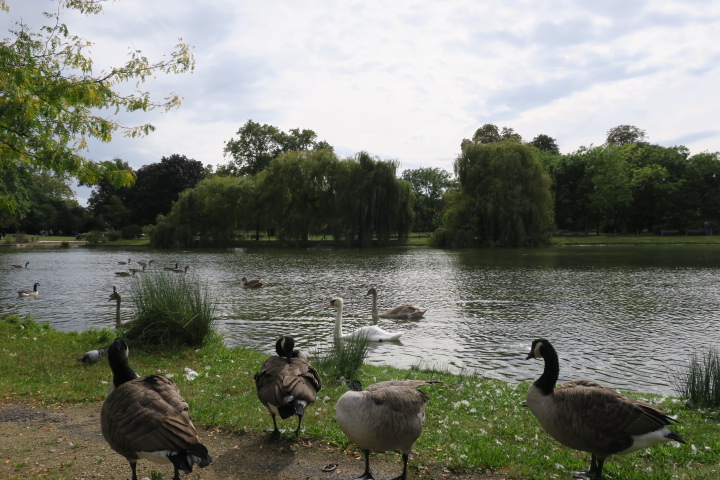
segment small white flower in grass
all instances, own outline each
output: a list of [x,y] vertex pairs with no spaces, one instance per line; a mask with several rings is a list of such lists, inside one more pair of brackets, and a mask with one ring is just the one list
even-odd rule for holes
[[209,366],[205,366],[205,368],[204,366],[205,370],[209,370],[212,368]]
[[175,374],[171,373],[167,373],[165,376],[168,378],[173,378]]
[[101,380],[101,384],[105,384],[105,385],[109,384],[109,382],[105,380]]
[[195,379],[199,374],[195,371],[188,367],[185,367],[184,372],[185,370],[185,379],[191,381]]
[[565,468],[564,466],[556,463],[554,466],[556,467],[554,468],[561,470]]
[[502,445],[502,443],[499,439],[495,439],[496,444],[498,445]]
[[691,450],[692,454],[697,454],[697,448],[693,443],[691,446]]
[[469,413],[477,413],[477,410],[474,408],[473,408],[469,410]]

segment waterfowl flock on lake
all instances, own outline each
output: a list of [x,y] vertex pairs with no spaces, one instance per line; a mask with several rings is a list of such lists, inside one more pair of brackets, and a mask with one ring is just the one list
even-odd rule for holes
[[[544,360],[543,373],[529,387],[526,398],[527,408],[547,434],[547,440],[590,455],[589,469],[574,478],[601,479],[606,460],[614,455],[623,455],[666,442],[686,443],[671,427],[677,422],[656,406],[626,396],[588,380],[574,380],[558,386],[559,358],[554,346],[546,338],[534,340],[525,358]],[[116,338],[111,344],[90,350],[75,359],[85,365],[95,365],[107,357],[112,375],[111,390],[103,403],[100,418],[100,429],[109,446],[129,462],[132,480],[137,480],[136,465],[139,458],[173,465],[173,480],[179,480],[180,472],[189,473],[196,467],[211,467],[212,454],[202,443],[191,419],[188,403],[168,376],[156,374],[140,376],[129,365],[129,347],[123,338]],[[438,380],[402,379],[377,382],[363,388],[359,381],[348,379],[348,390],[335,401],[335,421],[346,437],[363,452],[365,469],[355,480],[379,478],[370,467],[370,452],[399,451],[402,457],[402,473],[393,480],[408,479],[408,461],[414,445],[422,433],[426,406],[430,402],[433,388],[444,388]],[[258,399],[272,419],[272,438],[281,437],[277,416],[284,420],[297,416],[297,426],[292,429],[294,438],[299,436],[308,410],[312,410],[323,385],[320,371],[311,365],[305,352],[296,346],[293,336],[283,335],[275,341],[275,353],[254,369],[253,378]],[[350,331],[343,331],[343,298],[334,296],[325,307],[335,309],[334,342],[360,338],[373,342],[397,342],[392,348],[403,348],[399,341],[404,331],[387,331],[376,325],[361,326]],[[421,320],[427,309],[408,303],[378,314],[376,287],[371,287],[365,296],[372,296],[372,318]],[[121,295],[114,286],[109,300],[116,302],[115,327],[121,332]],[[37,296],[40,283],[36,282],[32,290],[19,290],[19,296]],[[264,280],[256,287],[246,285],[252,280],[242,277],[242,288],[259,288],[265,285]],[[394,311],[397,317],[383,316]],[[151,260],[138,271],[145,271]]]

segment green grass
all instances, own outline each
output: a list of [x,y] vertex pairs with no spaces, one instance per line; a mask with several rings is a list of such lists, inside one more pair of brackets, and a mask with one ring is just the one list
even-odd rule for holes
[[666,236],[646,235],[639,235],[635,236],[627,235],[611,235],[607,234],[599,235],[590,234],[583,236],[556,236],[551,238],[551,245],[577,245],[581,244],[586,245],[623,244],[641,245],[645,244],[649,245],[654,244],[720,244],[720,235],[709,236],[695,235],[670,235]]
[[[514,479],[571,478],[570,471],[588,468],[589,456],[565,448],[550,438],[523,404],[528,384],[511,385],[497,380],[418,369],[402,370],[386,367],[364,365],[357,376],[364,386],[387,379],[417,378],[442,380],[443,384],[422,387],[430,398],[424,430],[411,456],[411,470],[427,465],[435,465],[454,471],[481,471],[488,468]],[[4,338],[0,360],[0,389],[4,397],[45,404],[83,405],[101,402],[106,394],[111,374],[106,362],[87,367],[76,361],[76,357],[88,350],[106,345],[113,334],[107,330],[92,330],[80,333],[62,332],[15,317],[13,321],[0,321],[0,338]],[[272,424],[269,416],[256,397],[253,375],[267,358],[265,354],[241,348],[227,348],[217,339],[203,347],[195,349],[172,349],[159,353],[131,346],[130,363],[139,374],[160,373],[172,375],[189,404],[194,422],[238,432],[264,433]],[[688,445],[665,444],[626,456],[611,458],[604,467],[608,477],[627,480],[720,479],[720,454],[719,415],[717,411],[691,409],[677,399],[649,395],[631,394],[635,397],[657,404],[680,422],[676,430],[687,440]],[[321,439],[341,448],[357,449],[348,442],[335,422],[334,405],[347,386],[325,382],[316,402],[308,408],[301,439]],[[186,366],[201,374],[192,381],[184,377]],[[392,461],[399,462],[397,454],[388,453]]]
[[368,354],[368,349],[369,341],[366,337],[340,339],[335,341],[327,347],[319,348],[312,353],[312,363],[319,371],[323,371],[326,377],[327,382],[329,376],[337,381],[343,379],[348,382],[354,379]]

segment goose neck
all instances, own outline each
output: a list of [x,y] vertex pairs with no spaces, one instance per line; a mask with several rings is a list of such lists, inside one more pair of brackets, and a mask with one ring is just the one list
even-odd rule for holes
[[559,377],[559,361],[558,356],[554,348],[546,344],[543,348],[543,356],[545,364],[543,373],[534,383],[535,386],[540,389],[546,394],[552,393]]

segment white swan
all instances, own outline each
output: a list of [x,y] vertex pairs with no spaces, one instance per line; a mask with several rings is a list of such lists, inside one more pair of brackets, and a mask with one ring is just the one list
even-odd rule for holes
[[368,339],[366,340],[380,342],[385,341],[398,340],[401,336],[403,332],[388,332],[379,327],[374,325],[361,327],[354,331],[348,334],[342,334],[342,321],[343,299],[338,297],[331,300],[327,307],[335,307],[337,311],[334,333],[334,338],[357,338],[364,337]]
[[377,291],[375,287],[371,287],[365,296],[372,295],[372,315],[374,319],[380,318],[397,319],[418,319],[422,317],[427,310],[417,305],[406,304],[400,305],[378,314],[377,301]]

